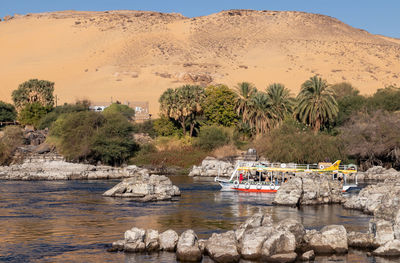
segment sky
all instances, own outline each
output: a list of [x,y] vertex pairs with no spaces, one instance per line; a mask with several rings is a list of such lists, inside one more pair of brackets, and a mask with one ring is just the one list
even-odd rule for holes
[[275,10],[280,11],[301,11],[328,15],[336,18],[354,27],[363,29],[375,34],[379,34],[393,37],[400,38],[400,0],[291,0],[180,0],[0,0],[0,18],[8,15],[67,10],[94,11],[119,10],[141,10],[180,13],[188,17],[202,16],[218,12],[223,10],[234,9]]

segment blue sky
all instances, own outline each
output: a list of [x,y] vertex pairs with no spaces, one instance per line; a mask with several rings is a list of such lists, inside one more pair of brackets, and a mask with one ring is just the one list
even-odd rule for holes
[[229,9],[283,10],[302,11],[327,15],[334,17],[354,27],[364,29],[372,33],[377,34],[400,38],[400,0],[288,0],[203,0],[199,1],[187,0],[0,0],[0,17],[7,15],[33,13],[40,12],[64,10],[85,10],[98,11],[123,9],[138,10],[145,10],[165,12],[177,12],[189,17],[206,15]]

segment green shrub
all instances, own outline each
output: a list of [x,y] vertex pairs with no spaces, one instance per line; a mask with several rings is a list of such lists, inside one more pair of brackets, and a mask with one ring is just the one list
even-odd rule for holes
[[368,103],[369,108],[372,112],[381,109],[381,110],[392,111],[399,111],[400,109],[400,88],[398,88],[394,86],[390,86],[383,89],[378,89],[374,95],[368,99],[367,103]]
[[134,123],[133,126],[133,131],[136,133],[141,133],[148,134],[150,137],[155,138],[157,135],[157,133],[154,127],[154,121],[150,120],[147,120],[141,123]]
[[213,125],[214,126],[205,126],[201,127],[200,132],[197,139],[196,144],[199,148],[210,151],[218,147],[220,147],[227,144],[231,142],[231,137],[228,131],[225,129],[221,127]]
[[343,143],[341,142],[340,138],[321,133],[316,134],[311,130],[303,128],[304,126],[287,121],[279,128],[274,130],[269,134],[259,138],[253,142],[253,147],[257,149],[258,153],[265,157],[270,161],[275,162],[315,163],[328,159],[334,161],[339,159],[345,161],[346,161],[346,156],[344,153]]
[[119,113],[126,117],[127,119],[131,120],[135,115],[135,110],[126,105],[125,105],[118,103],[112,103],[111,105],[104,109],[103,113],[105,114],[112,113]]
[[233,91],[226,86],[221,85],[219,86],[211,86],[206,88],[206,97],[203,103],[204,115],[206,119],[208,124],[212,125],[213,124],[225,126],[227,127],[235,125],[238,121],[238,116],[235,110],[235,104],[237,97],[234,91]]
[[19,85],[17,89],[12,92],[12,97],[14,104],[18,109],[22,109],[28,104],[37,103],[45,107],[52,108],[54,104],[54,94],[53,96],[54,88],[54,83],[46,80],[31,79],[26,81]]
[[4,129],[4,134],[2,138],[0,140],[0,165],[8,165],[11,161],[13,156],[16,149],[24,143],[24,139],[23,134],[21,128],[20,128],[16,126],[9,126]]
[[36,128],[38,128],[41,119],[47,114],[51,111],[51,107],[47,106],[42,106],[40,103],[36,102],[34,103],[26,104],[19,113],[18,120],[22,125],[32,125]]
[[17,117],[17,113],[15,107],[11,104],[0,101],[0,122],[11,122],[15,121]]
[[180,130],[171,119],[165,117],[161,117],[161,118],[154,120],[153,124],[155,125],[153,126],[155,131],[158,136],[169,136],[178,135],[180,134]]

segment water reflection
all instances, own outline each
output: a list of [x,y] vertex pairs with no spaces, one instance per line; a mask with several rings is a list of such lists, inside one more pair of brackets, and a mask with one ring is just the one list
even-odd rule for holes
[[[13,262],[133,262],[175,262],[175,255],[170,253],[161,253],[152,255],[140,254],[107,253],[105,247],[113,241],[122,238],[124,231],[134,226],[162,231],[172,228],[180,232],[192,227],[200,237],[208,237],[212,232],[232,229],[255,212],[266,212],[272,215],[274,221],[292,217],[299,220],[308,228],[319,228],[327,224],[344,224],[348,230],[366,231],[369,217],[356,211],[344,210],[339,206],[323,206],[305,207],[299,210],[295,208],[272,206],[273,194],[219,192],[219,186],[211,182],[196,181],[184,176],[173,176],[171,180],[181,188],[182,196],[177,201],[146,204],[125,199],[102,197],[102,193],[119,181],[71,181],[49,182],[20,182],[4,181],[0,182],[0,261]],[[344,262],[362,262],[367,259],[364,253],[354,254],[362,261],[355,261],[350,254],[343,258]],[[207,257],[203,262],[212,262]],[[327,257],[320,259],[329,262]]]

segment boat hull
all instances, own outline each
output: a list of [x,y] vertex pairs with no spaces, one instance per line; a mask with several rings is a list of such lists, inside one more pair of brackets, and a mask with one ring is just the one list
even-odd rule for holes
[[279,188],[279,186],[275,186],[274,184],[268,184],[248,183],[236,183],[236,184],[232,182],[218,180],[217,182],[220,184],[222,188],[221,191],[236,191],[257,193],[276,193]]

